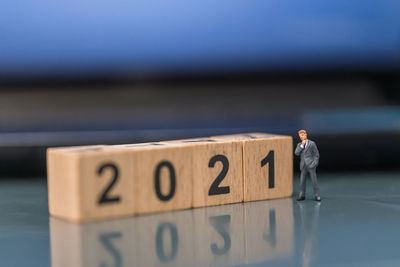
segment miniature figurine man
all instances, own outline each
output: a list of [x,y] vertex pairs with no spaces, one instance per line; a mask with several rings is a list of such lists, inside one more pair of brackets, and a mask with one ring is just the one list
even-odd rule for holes
[[315,143],[307,138],[307,134],[305,130],[300,130],[298,133],[301,141],[297,146],[295,150],[295,155],[300,157],[300,168],[301,172],[300,179],[300,191],[299,195],[297,199],[299,201],[305,200],[306,183],[305,179],[308,172],[309,173],[314,191],[315,199],[317,201],[321,201],[321,197],[319,196],[317,180],[316,169],[318,165],[319,161],[319,152]]

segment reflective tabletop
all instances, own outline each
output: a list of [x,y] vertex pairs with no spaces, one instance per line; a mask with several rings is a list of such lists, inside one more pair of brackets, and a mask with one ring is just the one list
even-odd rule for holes
[[[217,206],[111,220],[93,223],[77,224],[49,216],[47,209],[47,191],[45,179],[4,179],[0,181],[0,266],[95,266],[99,267],[114,266],[381,266],[400,266],[398,243],[400,236],[400,173],[377,173],[356,173],[320,174],[319,183],[322,202],[315,202],[312,197],[312,188],[308,180],[308,200],[299,202],[291,198]],[[296,196],[298,179],[296,175],[294,187]]]

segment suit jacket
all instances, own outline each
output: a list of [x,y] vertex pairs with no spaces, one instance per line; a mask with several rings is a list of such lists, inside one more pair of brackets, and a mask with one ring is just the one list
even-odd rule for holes
[[295,155],[300,156],[300,171],[301,169],[302,171],[305,166],[309,168],[310,169],[316,168],[318,166],[319,160],[319,152],[315,143],[314,141],[308,140],[308,142],[305,148],[301,148],[301,142],[299,143],[298,144],[295,150]]

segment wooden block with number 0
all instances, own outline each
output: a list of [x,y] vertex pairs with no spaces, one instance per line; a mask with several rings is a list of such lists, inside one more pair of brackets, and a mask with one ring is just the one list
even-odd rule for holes
[[279,198],[288,197],[292,195],[293,191],[293,156],[292,137],[288,136],[260,133],[250,133],[244,134],[210,137],[222,140],[235,140],[242,143],[243,147],[243,162],[244,184],[244,202],[250,201]]
[[132,154],[131,164],[133,167],[134,188],[133,192],[135,204],[135,214],[149,213],[163,211],[185,209],[192,207],[192,175],[191,170],[192,162],[192,158],[190,149],[177,145],[156,143],[141,147],[134,147],[130,150]]

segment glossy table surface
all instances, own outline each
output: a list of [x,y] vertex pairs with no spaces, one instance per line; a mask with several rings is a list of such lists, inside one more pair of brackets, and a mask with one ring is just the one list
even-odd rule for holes
[[[0,179],[0,266],[138,266],[290,266],[400,266],[399,244],[400,236],[400,173],[375,172],[371,173],[352,173],[320,174],[319,179],[320,190],[323,201],[319,203],[312,200],[312,190],[308,179],[308,199],[300,203],[291,198],[227,205],[111,220],[96,223],[76,224],[49,217],[47,209],[47,191],[45,179]],[[296,175],[294,192],[297,193],[298,179]]]

